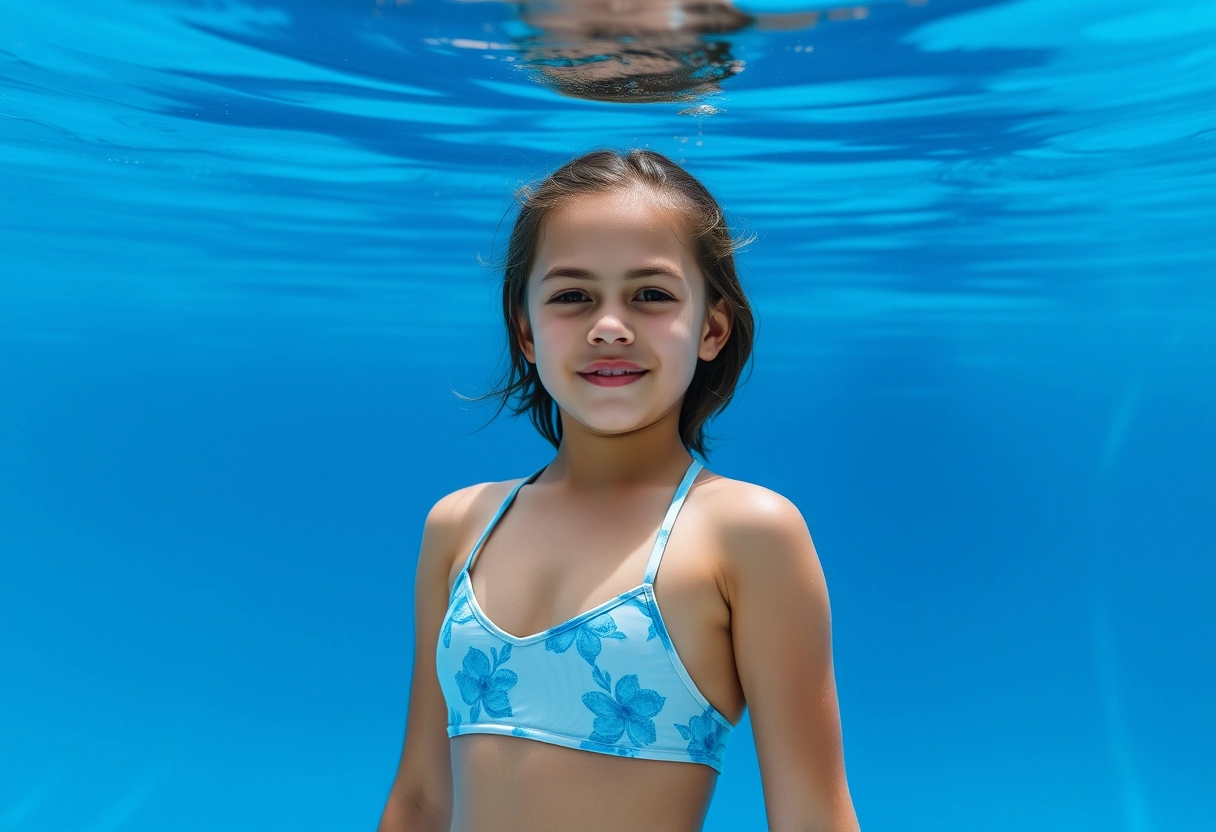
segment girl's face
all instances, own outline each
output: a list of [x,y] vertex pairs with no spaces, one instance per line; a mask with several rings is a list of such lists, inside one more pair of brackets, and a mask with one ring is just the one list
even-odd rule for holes
[[596,435],[622,434],[651,425],[678,408],[691,381],[698,359],[713,360],[727,340],[731,323],[722,303],[708,310],[705,280],[685,239],[681,221],[675,212],[660,205],[643,189],[631,189],[579,196],[552,212],[544,221],[527,287],[527,320],[520,321],[521,347],[526,358],[537,366],[540,379],[565,415]]

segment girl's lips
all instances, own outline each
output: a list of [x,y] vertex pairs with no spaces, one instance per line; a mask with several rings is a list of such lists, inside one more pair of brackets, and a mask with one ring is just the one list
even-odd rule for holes
[[641,370],[630,370],[614,374],[608,374],[601,372],[588,372],[578,373],[582,378],[594,385],[604,387],[621,387],[635,382],[649,371]]

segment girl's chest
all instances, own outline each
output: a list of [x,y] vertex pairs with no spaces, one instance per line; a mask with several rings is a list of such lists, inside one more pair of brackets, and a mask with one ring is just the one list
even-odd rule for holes
[[[596,517],[556,511],[517,511],[518,506],[496,528],[477,557],[469,575],[474,596],[485,616],[504,632],[523,638],[549,630],[641,585],[654,548],[656,533],[662,521],[662,512],[606,510]],[[694,507],[685,508],[667,540],[653,585],[654,596],[672,642],[693,681],[711,703],[733,722],[741,716],[743,705],[730,638],[730,615],[717,568],[718,543],[709,536]]]

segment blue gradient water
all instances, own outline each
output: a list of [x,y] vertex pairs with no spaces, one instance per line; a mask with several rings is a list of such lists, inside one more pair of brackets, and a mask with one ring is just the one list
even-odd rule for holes
[[[683,160],[757,239],[739,259],[762,324],[753,377],[715,427],[713,469],[785,492],[804,511],[832,589],[835,657],[850,785],[865,830],[1175,832],[1216,829],[1216,440],[1216,114],[1216,8],[1207,0],[1038,0],[888,3],[825,12],[815,25],[726,36],[744,70],[699,102],[617,104],[559,96],[520,67],[515,7],[496,3],[3,1],[0,16],[0,831],[372,830],[400,752],[412,648],[411,584],[422,519],[435,498],[469,482],[526,475],[549,453],[526,424],[498,420],[452,395],[484,390],[501,357],[492,260],[504,241],[511,189],[590,147],[648,146]],[[764,829],[759,773],[746,720],[736,733],[706,829]],[[814,9],[813,3],[772,3],[751,11]]]

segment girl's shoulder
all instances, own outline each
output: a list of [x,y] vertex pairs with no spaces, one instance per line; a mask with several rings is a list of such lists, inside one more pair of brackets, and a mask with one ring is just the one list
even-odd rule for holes
[[485,513],[487,521],[498,508],[514,486],[524,479],[523,477],[499,482],[484,482],[462,487],[440,498],[431,508],[427,517],[427,524],[453,531],[463,527]]
[[730,478],[711,472],[703,482],[698,483],[699,501],[721,521],[725,527],[740,529],[751,528],[760,529],[789,524],[805,527],[802,514],[793,502],[778,492],[754,483]]
[[[708,472],[707,476],[697,483],[695,503],[717,531],[726,536],[727,540],[746,540],[759,537],[790,536],[801,539],[810,536],[803,515],[793,502],[778,492],[757,484]],[[428,514],[426,524],[428,532],[455,540],[477,538],[514,487],[524,478],[473,484],[449,493],[436,502]]]
[[752,565],[757,558],[781,561],[815,556],[809,530],[801,512],[792,501],[778,492],[757,484],[713,474],[698,486],[698,514],[718,542],[727,566]]
[[423,531],[423,552],[440,561],[434,565],[446,571],[462,553],[467,554],[513,487],[524,478],[497,482],[483,482],[458,489],[440,498],[428,512]]

